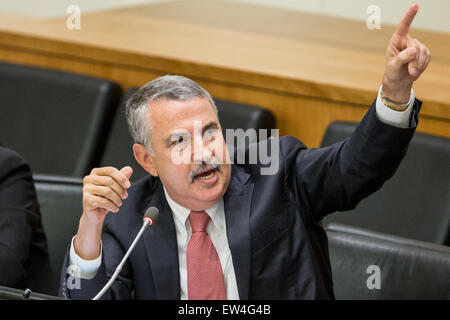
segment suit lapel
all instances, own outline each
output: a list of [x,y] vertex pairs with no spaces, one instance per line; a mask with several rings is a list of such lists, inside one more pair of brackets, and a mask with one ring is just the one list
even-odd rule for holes
[[241,168],[236,165],[232,165],[232,173],[229,186],[224,196],[224,205],[226,221],[228,242],[232,255],[233,264],[237,282],[240,299],[247,300],[249,296],[251,254],[250,249],[251,240],[250,237],[250,212],[254,183],[250,178],[250,174],[247,173]]
[[153,205],[159,209],[159,215],[157,221],[143,234],[144,242],[156,290],[157,299],[180,299],[180,287],[179,272],[178,251],[175,226],[170,208],[165,197],[162,185],[159,180],[156,189],[149,203],[145,206],[145,210]]
[[[154,205],[159,209],[159,216],[157,222],[148,229],[143,235],[144,243],[155,286],[156,293],[158,299],[180,299],[180,286],[178,252],[175,227],[171,211],[164,194],[162,185],[159,180],[155,192],[143,211]],[[240,299],[247,300],[249,296],[250,274],[251,242],[250,235],[250,210],[254,184],[248,173],[236,165],[232,165],[232,172],[229,186],[224,196],[224,206],[227,229],[227,236],[233,262]]]

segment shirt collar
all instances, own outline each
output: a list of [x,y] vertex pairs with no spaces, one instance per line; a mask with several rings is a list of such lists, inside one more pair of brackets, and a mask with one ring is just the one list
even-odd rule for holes
[[[182,224],[186,226],[186,221],[188,218],[191,210],[185,208],[177,203],[172,199],[171,199],[164,186],[163,187],[166,199],[176,219],[178,219]],[[224,212],[223,199],[221,198],[218,202],[211,207],[205,210],[210,217],[215,226],[217,227],[221,226],[220,221],[221,216]]]

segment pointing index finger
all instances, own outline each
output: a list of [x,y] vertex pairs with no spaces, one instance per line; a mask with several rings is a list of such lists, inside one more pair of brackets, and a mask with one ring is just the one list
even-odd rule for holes
[[407,36],[409,32],[410,26],[414,18],[417,13],[419,8],[417,4],[413,4],[408,10],[405,15],[400,22],[397,28],[396,33],[401,36],[405,37]]

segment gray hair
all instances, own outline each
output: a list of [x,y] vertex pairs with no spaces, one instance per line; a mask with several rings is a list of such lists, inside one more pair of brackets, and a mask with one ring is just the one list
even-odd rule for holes
[[127,100],[125,112],[129,128],[130,133],[135,143],[141,144],[153,155],[151,143],[152,126],[151,119],[148,112],[151,102],[162,100],[177,100],[185,101],[196,98],[206,98],[210,103],[217,115],[217,108],[210,94],[198,84],[192,80],[183,76],[171,75],[165,75],[149,82],[141,87]]

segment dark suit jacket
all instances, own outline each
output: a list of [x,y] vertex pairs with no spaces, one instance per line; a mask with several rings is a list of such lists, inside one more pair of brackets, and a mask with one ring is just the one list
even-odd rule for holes
[[[276,175],[260,175],[261,164],[246,165],[233,164],[230,184],[224,196],[224,204],[228,239],[238,286],[240,299],[327,299],[334,298],[331,272],[326,235],[320,225],[321,219],[329,213],[352,209],[362,199],[380,188],[384,182],[392,176],[406,152],[408,144],[416,128],[402,129],[384,124],[377,119],[374,103],[350,139],[326,148],[308,150],[303,143],[292,137],[280,137],[280,166]],[[129,192],[129,197],[118,214],[108,214],[104,224],[102,265],[94,279],[81,281],[79,289],[68,290],[64,283],[66,275],[62,275],[61,294],[71,298],[92,298],[103,286],[121,260],[141,226],[143,213],[150,205],[160,208],[159,220],[144,233],[116,281],[104,297],[108,299],[180,299],[180,288],[176,233],[173,218],[159,178],[147,177],[132,186]],[[421,102],[416,101],[412,116],[416,121]],[[272,139],[263,143],[274,143]]]
[[56,289],[54,283],[49,283],[52,277],[48,259],[48,254],[45,234],[42,226],[40,212],[30,168],[20,155],[9,149],[0,146],[0,285],[24,289],[28,287],[37,292],[54,293]]

